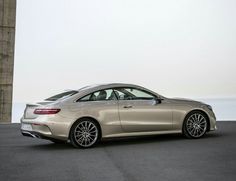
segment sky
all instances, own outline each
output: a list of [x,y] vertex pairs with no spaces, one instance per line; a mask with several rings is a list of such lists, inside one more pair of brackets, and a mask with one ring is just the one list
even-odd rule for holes
[[77,0],[18,0],[17,5],[15,49],[14,85],[13,102],[33,102],[41,100],[66,89],[75,89],[92,84],[118,82],[137,84],[148,88],[168,97],[236,97],[236,0],[230,0],[149,0],[91,0],[87,1]]

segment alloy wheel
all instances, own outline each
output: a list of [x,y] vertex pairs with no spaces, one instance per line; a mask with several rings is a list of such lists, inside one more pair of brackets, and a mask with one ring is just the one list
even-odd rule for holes
[[205,116],[200,113],[195,113],[188,117],[188,118],[186,122],[186,128],[188,133],[191,137],[198,138],[204,135],[206,131],[207,127],[207,121],[205,117]]
[[82,121],[75,127],[74,132],[74,136],[75,140],[79,146],[84,147],[89,147],[91,146],[97,141],[98,137],[98,129],[96,125],[91,121],[87,120],[83,121]]

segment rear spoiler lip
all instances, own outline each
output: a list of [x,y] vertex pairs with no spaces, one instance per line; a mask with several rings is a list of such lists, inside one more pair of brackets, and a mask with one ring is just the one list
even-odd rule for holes
[[55,101],[40,101],[42,102],[30,103],[26,103],[26,106],[29,107],[36,107],[48,105],[52,103],[55,103]]
[[34,103],[26,103],[26,107],[36,107],[40,106],[40,104]]

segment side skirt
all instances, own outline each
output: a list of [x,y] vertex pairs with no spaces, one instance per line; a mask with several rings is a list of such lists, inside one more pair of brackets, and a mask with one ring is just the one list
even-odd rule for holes
[[170,131],[161,131],[145,132],[138,132],[124,133],[112,134],[103,136],[102,138],[106,138],[121,137],[125,137],[140,136],[156,135],[167,134],[171,134],[182,133],[182,130],[172,130]]

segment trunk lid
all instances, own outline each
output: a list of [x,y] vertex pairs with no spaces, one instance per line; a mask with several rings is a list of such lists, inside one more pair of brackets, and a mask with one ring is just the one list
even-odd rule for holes
[[30,103],[26,104],[26,107],[24,111],[24,118],[27,119],[34,119],[38,117],[38,115],[34,114],[34,111],[35,109],[40,107],[41,108],[54,102],[52,101],[44,101],[42,102],[34,103]]

